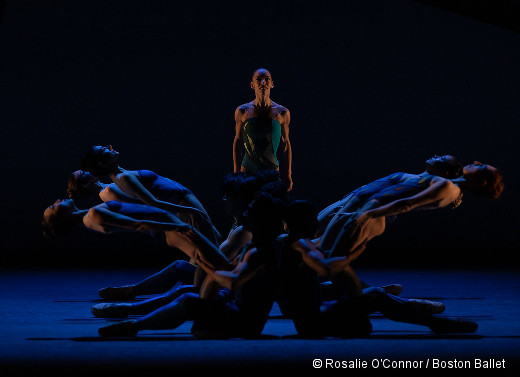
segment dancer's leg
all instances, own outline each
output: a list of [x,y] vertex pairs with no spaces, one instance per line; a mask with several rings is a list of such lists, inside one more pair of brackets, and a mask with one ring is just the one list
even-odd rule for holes
[[132,336],[136,335],[138,331],[148,329],[172,329],[176,328],[186,321],[193,319],[193,308],[192,303],[196,300],[200,300],[196,294],[186,293],[168,304],[160,308],[137,320],[120,322],[115,324],[100,328],[97,333],[102,336]]
[[193,284],[194,275],[196,266],[183,260],[177,260],[162,270],[138,283],[134,285],[134,290],[137,295],[144,295],[155,294],[165,292],[173,287],[177,283],[179,282],[183,284]]
[[150,313],[155,310],[168,304],[175,300],[179,297],[185,294],[189,293],[194,294],[198,290],[192,285],[182,285],[173,288],[169,291],[162,295],[138,302],[132,304],[131,314],[142,315]]
[[193,320],[196,315],[196,312],[199,306],[198,304],[200,300],[197,293],[185,293],[171,302],[144,316],[135,321],[136,327],[137,330],[154,329],[172,329],[176,328],[186,321]]
[[199,290],[192,285],[180,285],[174,287],[164,294],[149,299],[134,303],[121,303],[99,304],[93,306],[91,310],[94,316],[104,318],[122,318],[131,315],[146,315],[170,303],[185,293],[195,293]]
[[452,332],[474,332],[479,327],[476,323],[471,321],[451,319],[433,316],[426,311],[420,309],[420,305],[410,300],[405,299],[387,294],[380,288],[368,288],[364,291],[363,298],[363,302],[367,309],[371,312],[379,311],[391,320],[427,326],[432,330],[439,333]]
[[229,320],[225,317],[226,308],[225,304],[209,300],[201,299],[197,294],[191,293],[185,293],[170,303],[136,320],[120,322],[112,325],[100,328],[97,332],[102,336],[135,336],[140,330],[151,330],[174,329],[188,320],[201,321],[207,325],[211,323],[212,327],[217,331],[229,329]]
[[145,295],[162,293],[167,291],[173,287],[178,283],[187,284],[193,284],[195,266],[183,260],[177,260],[162,270],[136,284],[117,287],[107,287],[102,289],[98,292],[101,297],[107,300],[134,300],[136,295]]

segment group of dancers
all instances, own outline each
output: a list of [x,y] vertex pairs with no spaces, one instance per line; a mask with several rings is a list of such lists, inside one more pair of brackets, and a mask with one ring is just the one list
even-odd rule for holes
[[[270,100],[270,90],[273,86],[271,74],[263,68],[254,72],[251,86],[255,93],[255,100],[237,108],[235,115],[237,133],[233,147],[234,172],[224,176],[220,183],[226,210],[236,221],[225,239],[221,236],[204,207],[192,191],[174,180],[161,176],[150,170],[127,170],[119,164],[119,153],[111,146],[93,146],[82,155],[80,169],[70,175],[67,191],[68,198],[57,201],[44,211],[42,223],[44,235],[63,236],[79,223],[93,231],[104,233],[131,231],[147,233],[155,239],[183,252],[186,256],[138,283],[101,289],[98,294],[108,302],[92,306],[93,316],[108,318],[122,318],[136,314],[138,319],[121,321],[98,329],[100,336],[134,336],[141,330],[172,329],[193,320],[192,333],[201,338],[256,337],[261,334],[276,301],[284,317],[291,318],[299,335],[309,337],[337,336],[342,337],[367,336],[372,331],[369,315],[377,311],[393,320],[426,326],[435,332],[475,332],[478,326],[475,322],[437,316],[445,309],[441,302],[400,298],[400,285],[372,287],[361,281],[351,265],[366,249],[367,243],[384,232],[388,221],[401,214],[416,210],[427,210],[459,207],[464,191],[497,199],[503,190],[502,175],[497,168],[476,161],[464,166],[454,156],[435,156],[427,160],[425,171],[418,174],[396,172],[356,189],[321,211],[309,200],[292,199],[291,152],[288,129],[290,118],[288,110]],[[276,155],[280,145],[285,153],[285,168],[280,169]],[[97,202],[87,208],[78,208],[77,203],[86,197]],[[153,297],[137,302],[131,302],[140,294]],[[101,177],[109,178],[110,183],[102,183]]]

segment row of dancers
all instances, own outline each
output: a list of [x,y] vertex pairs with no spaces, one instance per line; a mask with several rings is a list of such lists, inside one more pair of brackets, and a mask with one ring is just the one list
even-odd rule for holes
[[[371,331],[370,314],[379,312],[393,320],[426,326],[435,332],[474,332],[479,327],[475,322],[438,316],[444,309],[443,303],[398,297],[402,287],[395,284],[374,288],[361,281],[351,265],[366,249],[369,241],[382,234],[390,221],[407,212],[459,207],[465,191],[495,199],[501,195],[503,188],[502,175],[497,168],[476,161],[464,166],[453,156],[434,156],[426,161],[424,171],[418,174],[396,172],[360,187],[320,211],[311,201],[291,199],[287,180],[276,170],[261,170],[255,173],[237,172],[225,175],[219,184],[228,213],[234,217],[235,223],[225,239],[217,230],[201,202],[192,191],[173,179],[161,176],[150,170],[127,170],[120,165],[118,152],[110,146],[93,146],[83,154],[79,169],[70,176],[67,189],[68,199],[58,200],[44,211],[42,225],[46,236],[63,236],[79,223],[91,231],[106,233],[129,231],[145,233],[175,249],[181,250],[186,256],[140,282],[120,287],[105,287],[98,294],[108,302],[95,305],[91,310],[96,317],[119,318],[137,314],[138,319],[121,321],[99,329],[100,336],[135,336],[139,331],[151,329],[173,329],[187,321],[193,321],[192,334],[203,338],[258,337],[262,331],[275,301],[285,316],[292,319],[298,334],[307,337],[338,336],[342,337],[367,336]],[[85,208],[78,208],[77,202],[89,198],[99,203]],[[153,295],[139,302],[130,302],[140,295]],[[110,183],[101,182],[104,176]]]

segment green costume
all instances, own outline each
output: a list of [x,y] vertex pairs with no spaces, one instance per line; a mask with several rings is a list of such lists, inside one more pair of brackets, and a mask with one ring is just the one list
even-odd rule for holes
[[262,170],[278,170],[279,164],[276,155],[281,139],[281,125],[277,120],[265,117],[254,117],[246,119],[242,128],[242,137],[244,145],[245,153],[242,161],[242,165],[248,173],[253,173]]

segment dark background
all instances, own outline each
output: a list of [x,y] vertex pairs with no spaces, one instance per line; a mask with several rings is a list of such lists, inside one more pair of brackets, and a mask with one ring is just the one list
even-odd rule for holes
[[102,235],[79,228],[63,240],[43,240],[40,228],[42,211],[56,199],[64,197],[68,175],[78,168],[79,155],[90,145],[113,145],[120,153],[120,165],[129,169],[149,169],[180,182],[196,193],[223,234],[228,232],[232,220],[224,213],[217,182],[232,169],[233,114],[236,106],[254,99],[249,85],[252,73],[257,67],[268,67],[274,78],[273,100],[290,108],[294,188],[292,195],[310,197],[322,208],[357,187],[395,171],[423,172],[425,160],[433,154],[454,154],[467,163],[476,159],[502,169],[506,188],[500,200],[493,201],[467,194],[460,209],[404,214],[384,235],[374,241],[359,263],[411,265],[511,265],[519,242],[518,168],[520,55],[517,2],[459,2],[459,9],[447,9],[445,2],[381,0],[320,1],[309,7],[298,1],[185,1],[62,1],[6,0],[0,30],[0,123],[2,263],[39,266],[66,264],[87,265],[161,265],[178,255],[141,234]]

